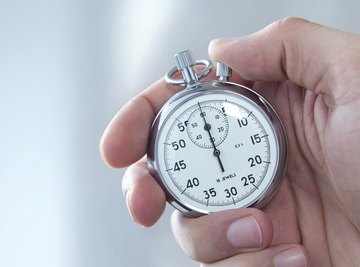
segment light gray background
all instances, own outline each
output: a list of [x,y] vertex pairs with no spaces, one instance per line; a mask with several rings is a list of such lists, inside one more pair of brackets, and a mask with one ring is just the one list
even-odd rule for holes
[[136,226],[128,215],[121,191],[121,178],[124,171],[111,169],[102,164],[98,151],[98,143],[104,128],[115,113],[133,96],[165,73],[173,64],[173,54],[182,50],[191,49],[197,58],[207,57],[207,43],[215,37],[244,35],[257,30],[275,20],[287,16],[298,16],[344,30],[360,33],[359,1],[266,1],[186,0],[180,1],[150,0],[0,0],[0,266],[35,266],[39,267],[62,266],[106,267],[125,266],[195,266],[199,265],[185,257],[172,238],[169,223],[170,207],[157,225],[149,229],[143,229]]

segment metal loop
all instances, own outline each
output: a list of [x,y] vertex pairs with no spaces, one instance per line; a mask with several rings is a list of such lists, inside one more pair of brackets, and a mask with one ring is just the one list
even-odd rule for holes
[[[200,80],[207,76],[211,71],[212,67],[212,62],[208,60],[196,60],[196,62],[195,66],[198,65],[203,65],[206,67],[198,73],[196,73],[197,78]],[[169,84],[178,85],[182,86],[186,85],[186,83],[184,79],[176,79],[172,77],[179,71],[176,66],[167,73],[165,77],[165,81]]]

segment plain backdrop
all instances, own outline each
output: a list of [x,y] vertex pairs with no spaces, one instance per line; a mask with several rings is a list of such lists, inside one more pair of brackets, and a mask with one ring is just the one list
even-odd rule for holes
[[35,267],[79,266],[83,267],[148,266],[152,267],[185,266],[199,266],[184,255],[173,240],[168,219],[173,208],[168,207],[160,222],[148,230],[136,226],[128,214],[121,190],[121,182],[123,171],[109,168],[102,161],[99,154],[98,145],[102,132],[114,114],[132,97],[163,75],[174,65],[173,54],[191,48],[196,58],[207,58],[207,47],[210,40],[217,37],[241,36],[253,32],[278,19],[288,16],[299,16],[325,25],[360,34],[360,1],[328,0],[279,1],[199,0],[153,0],[0,0],[0,267],[22,266]]

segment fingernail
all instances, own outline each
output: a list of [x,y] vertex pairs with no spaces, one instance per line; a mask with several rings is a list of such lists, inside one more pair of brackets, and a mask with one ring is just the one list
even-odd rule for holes
[[262,233],[259,225],[253,216],[248,216],[239,219],[233,222],[229,227],[227,233],[227,238],[231,245],[238,248],[250,249],[253,248],[260,248],[262,241]]
[[290,266],[295,267],[306,267],[307,265],[306,257],[301,249],[296,247],[296,248],[289,249],[281,252],[274,257],[273,262],[275,267],[286,267]]

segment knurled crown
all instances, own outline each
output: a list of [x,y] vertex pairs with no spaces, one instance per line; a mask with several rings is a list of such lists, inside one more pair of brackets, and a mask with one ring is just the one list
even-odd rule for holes
[[219,62],[217,64],[216,72],[216,76],[219,77],[231,77],[232,75],[232,69],[230,67],[223,63]]
[[195,61],[191,51],[190,50],[186,50],[177,54],[174,56],[177,69],[180,71],[193,66],[196,65],[196,61]]

